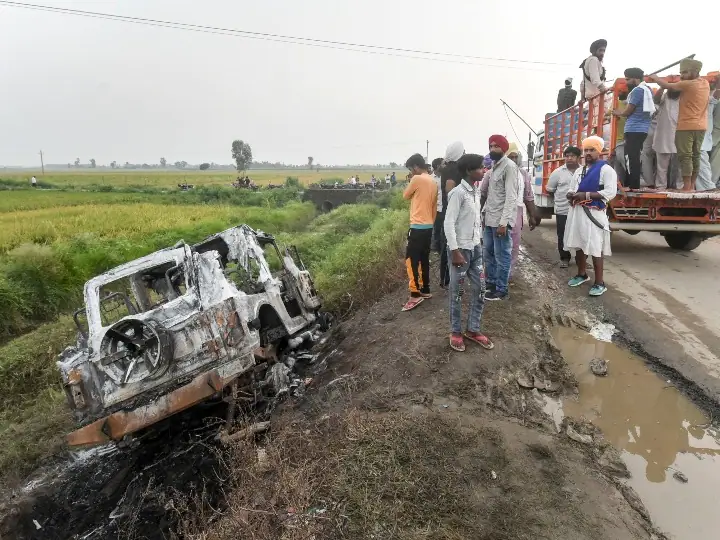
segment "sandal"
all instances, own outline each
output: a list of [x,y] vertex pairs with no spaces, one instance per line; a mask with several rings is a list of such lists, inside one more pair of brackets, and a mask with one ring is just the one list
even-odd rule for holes
[[477,333],[466,331],[464,336],[471,341],[479,345],[485,349],[489,350],[494,348],[494,344],[488,337],[481,333]]
[[465,352],[465,347],[464,341],[462,335],[459,336],[452,334],[450,336],[450,347],[454,350],[460,352]]
[[422,298],[427,299],[431,299],[433,297],[432,293],[420,293]]
[[411,297],[405,304],[402,308],[403,312],[412,310],[425,300],[425,298],[421,297]]

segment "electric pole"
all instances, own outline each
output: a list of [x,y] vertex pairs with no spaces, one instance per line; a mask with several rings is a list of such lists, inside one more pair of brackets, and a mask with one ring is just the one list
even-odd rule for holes
[[426,163],[429,159],[429,140],[426,140]]
[[41,150],[40,149],[39,156],[40,154],[42,172],[42,173],[44,177],[45,171],[44,173],[44,168],[43,151]]

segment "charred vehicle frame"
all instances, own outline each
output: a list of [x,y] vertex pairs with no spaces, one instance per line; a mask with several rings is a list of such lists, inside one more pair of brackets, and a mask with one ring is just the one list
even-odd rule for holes
[[[280,252],[274,237],[242,224],[211,236],[194,246],[183,242],[122,265],[88,281],[84,289],[84,307],[73,315],[80,333],[77,345],[66,349],[57,361],[70,406],[81,427],[67,436],[69,445],[98,444],[122,439],[176,413],[222,393],[230,385],[234,397],[239,387],[254,391],[263,383],[281,385],[287,378],[287,367],[276,359],[278,348],[296,347],[300,342],[317,337],[317,331],[326,327],[328,317],[320,311],[320,301],[311,277],[293,246]],[[281,264],[280,272],[272,273],[263,249],[271,245]]]

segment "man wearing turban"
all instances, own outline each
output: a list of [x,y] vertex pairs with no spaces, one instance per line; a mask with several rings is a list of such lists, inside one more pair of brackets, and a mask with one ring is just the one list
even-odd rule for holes
[[699,76],[702,67],[702,63],[689,57],[680,62],[681,81],[673,83],[667,82],[654,75],[650,79],[662,88],[680,92],[678,118],[675,140],[678,160],[680,164],[684,191],[694,191],[696,179],[700,169],[701,148],[708,125],[707,113],[710,95],[710,89],[708,81]]
[[627,119],[624,126],[624,147],[628,173],[626,185],[632,189],[640,189],[641,165],[641,155],[644,143],[651,125],[651,116],[655,111],[652,91],[644,81],[644,74],[641,68],[627,68],[624,73],[629,93],[626,106],[621,110],[614,110],[613,115]]
[[589,281],[587,270],[587,256],[592,257],[595,281],[589,292],[590,296],[601,296],[607,289],[603,277],[603,256],[611,255],[609,222],[606,212],[606,205],[617,195],[617,175],[614,169],[600,158],[605,143],[601,137],[591,136],[583,140],[583,151],[585,158],[585,166],[577,169],[573,177],[570,191],[566,194],[571,206],[568,213],[564,241],[565,249],[576,250],[577,275],[569,280],[568,286],[577,287]]
[[583,75],[580,90],[582,99],[587,100],[597,95],[606,90],[605,82],[606,78],[606,73],[603,64],[603,60],[607,45],[607,41],[603,39],[599,39],[592,43],[590,47],[590,51],[591,55],[583,61],[583,63],[579,66],[582,70]]
[[494,163],[490,173],[487,195],[483,195],[484,202],[485,226],[483,239],[487,286],[489,291],[486,295],[487,301],[502,300],[509,298],[508,287],[513,242],[511,237],[512,231],[516,225],[518,192],[519,187],[517,166],[505,156],[510,146],[507,140],[503,135],[492,135],[489,140],[490,156]]

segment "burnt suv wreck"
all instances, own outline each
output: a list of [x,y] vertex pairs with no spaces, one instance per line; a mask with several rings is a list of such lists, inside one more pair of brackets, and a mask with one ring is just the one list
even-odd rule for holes
[[[243,225],[216,234],[193,246],[183,242],[122,265],[87,282],[84,289],[84,308],[76,312],[74,318],[80,332],[77,346],[66,348],[57,362],[70,405],[80,426],[67,436],[69,445],[97,444],[116,441],[222,392],[230,384],[237,390],[238,380],[253,381],[266,372],[269,383],[287,380],[287,368],[274,355],[278,346],[296,346],[325,324],[325,315],[319,312],[320,301],[310,276],[294,248],[286,248],[283,255],[272,236]],[[266,246],[273,247],[281,266],[280,272],[272,273],[264,252]]]

